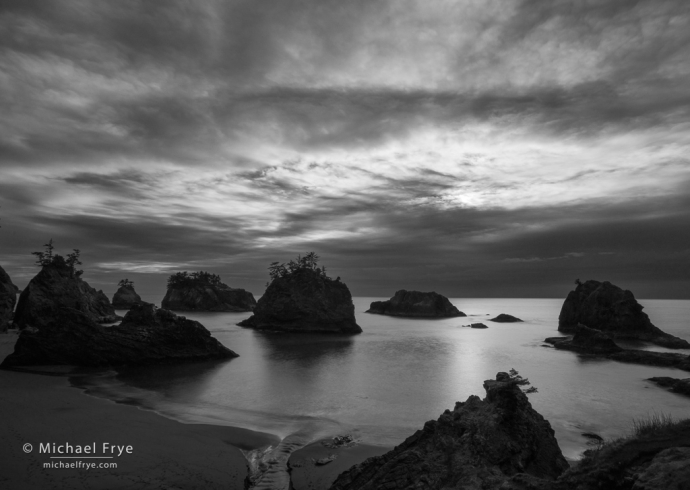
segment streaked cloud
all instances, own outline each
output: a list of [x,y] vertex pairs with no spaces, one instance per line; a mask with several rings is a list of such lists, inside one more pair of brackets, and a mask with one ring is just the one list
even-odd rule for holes
[[[688,218],[690,182],[690,10],[682,0],[584,2],[489,1],[322,1],[96,2],[5,2],[0,9],[0,186],[4,268],[25,276],[29,252],[52,236],[60,246],[83,249],[95,281],[112,282],[118,270],[139,273],[158,284],[171,269],[214,268],[261,291],[266,263],[313,249],[361,294],[387,294],[412,277],[409,287],[447,289],[456,294],[509,295],[511,290],[551,296],[555,284],[571,284],[571,276],[619,277],[636,282],[652,294],[672,295],[680,281],[669,260],[686,260],[685,232],[677,226]],[[529,274],[532,290],[516,279],[504,283],[507,269]]]

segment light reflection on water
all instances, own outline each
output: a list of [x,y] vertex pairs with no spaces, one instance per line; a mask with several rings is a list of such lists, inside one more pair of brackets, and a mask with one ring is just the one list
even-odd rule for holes
[[[591,431],[608,438],[624,434],[633,419],[654,411],[668,413],[678,417],[690,417],[690,400],[651,385],[645,379],[654,376],[688,377],[683,371],[580,358],[575,354],[544,347],[543,338],[557,335],[556,326],[562,300],[506,299],[455,299],[451,301],[471,317],[437,320],[412,320],[363,313],[374,298],[355,298],[356,316],[365,333],[353,336],[265,333],[235,326],[247,313],[214,313],[184,314],[203,323],[215,337],[242,356],[227,362],[148,367],[126,370],[115,378],[100,377],[101,396],[135,399],[164,414],[188,422],[220,423],[273,433],[282,437],[299,430],[308,430],[314,438],[340,432],[353,432],[369,443],[394,446],[421,427],[426,420],[437,418],[444,410],[474,394],[484,397],[483,381],[514,367],[540,390],[529,398],[535,408],[552,424],[566,457],[573,458],[587,446],[580,432]],[[690,339],[684,319],[690,317],[690,301],[655,301],[641,301],[654,323],[663,330]],[[525,323],[499,324],[487,321],[501,312],[521,317]],[[461,328],[462,324],[481,321],[490,327],[484,330]]]

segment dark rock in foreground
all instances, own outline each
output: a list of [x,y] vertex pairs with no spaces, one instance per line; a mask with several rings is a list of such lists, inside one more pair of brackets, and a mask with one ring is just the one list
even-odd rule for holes
[[472,323],[471,325],[470,323],[470,327],[476,329],[486,329],[489,327],[482,323]]
[[275,278],[268,287],[265,293],[259,300],[252,316],[237,325],[263,330],[298,332],[361,333],[363,329],[356,323],[352,298],[348,288],[343,282],[325,277],[312,269],[300,269],[286,276]]
[[458,402],[453,411],[446,410],[437,421],[429,421],[417,432],[391,451],[381,456],[370,458],[338,476],[330,490],[419,489],[498,489],[514,475],[523,473],[549,481],[555,479],[568,468],[549,423],[533,409],[526,396],[507,373],[498,373],[495,380],[488,380],[483,384],[488,396],[483,400],[471,395],[465,403]]
[[238,312],[252,311],[256,305],[256,301],[251,292],[238,288],[232,288],[223,283],[217,284],[206,284],[199,282],[179,286],[169,287],[161,304],[163,308],[179,311]]
[[136,292],[133,286],[129,285],[124,285],[119,287],[113,297],[112,306],[117,309],[129,309],[134,305],[142,303],[142,299]]
[[652,324],[642,307],[635,299],[632,292],[620,288],[608,282],[589,280],[584,283],[579,283],[574,291],[569,293],[562,307],[559,317],[558,331],[570,333],[575,330],[578,324],[583,324],[588,327],[603,331],[610,337],[614,339],[628,339],[645,341],[669,348],[690,348],[690,343],[684,340],[664,332]]
[[523,322],[523,320],[508,314],[503,314],[503,313],[498,315],[498,316],[494,318],[489,320],[490,321],[500,323],[506,323]]
[[669,388],[672,392],[690,396],[690,378],[680,379],[668,377],[653,377],[648,379],[651,381],[662,387]]
[[0,332],[6,331],[13,317],[13,313],[16,302],[16,287],[12,282],[9,276],[4,269],[0,266]]
[[116,314],[109,300],[101,290],[96,290],[80,277],[73,274],[73,270],[68,267],[57,264],[44,265],[41,270],[29,283],[20,295],[15,314],[14,324],[20,328],[32,327],[41,329],[53,322],[53,318],[59,309],[70,308],[77,310],[85,314],[89,319],[98,323],[113,323],[123,318]]
[[514,476],[503,490],[603,490],[663,490],[678,489],[685,490],[690,488],[690,419],[667,425],[632,437],[623,438],[603,445],[602,449],[586,451],[583,459],[554,482],[539,480],[522,475]]
[[[582,338],[573,344],[574,337],[554,337],[546,338],[544,342],[551,344],[558,349],[575,351],[580,354],[605,358],[621,362],[663,367],[672,367],[687,371],[690,371],[690,356],[676,353],[658,352],[630,349],[622,349],[611,341],[611,343],[604,341],[609,338],[596,336],[596,338]],[[612,342],[616,348],[611,347]]]
[[367,313],[404,317],[437,318],[457,317],[466,315],[451,304],[448,298],[435,292],[426,292],[399,290],[395,294],[390,300],[372,302]]
[[119,325],[110,327],[98,325],[84,313],[72,308],[58,308],[42,329],[26,328],[19,336],[13,353],[6,357],[2,364],[3,367],[61,364],[83,366],[106,366],[139,365],[196,360],[237,358],[235,353],[218,342],[202,324],[146,303],[133,306]]

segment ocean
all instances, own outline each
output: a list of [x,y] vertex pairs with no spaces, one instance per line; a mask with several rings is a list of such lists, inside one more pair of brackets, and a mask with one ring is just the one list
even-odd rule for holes
[[[364,313],[372,301],[386,299],[357,297],[354,301],[357,321],[365,332],[354,336],[270,333],[235,326],[250,313],[180,313],[205,325],[218,340],[241,356],[230,361],[142,367],[72,377],[75,385],[88,388],[91,395],[134,404],[183,422],[237,426],[285,437],[299,433],[304,443],[337,434],[353,434],[364,443],[386,446],[397,445],[429,421],[473,394],[484,397],[483,380],[494,378],[497,372],[515,369],[539,390],[528,397],[534,408],[550,421],[565,457],[575,461],[588,446],[582,432],[594,432],[607,439],[627,434],[634,420],[656,412],[678,417],[690,417],[690,398],[668,392],[645,379],[655,376],[688,377],[684,371],[579,357],[576,353],[555,350],[542,342],[547,337],[556,336],[561,299],[450,299],[467,317],[436,320],[398,318]],[[669,333],[690,340],[690,300],[640,300],[654,324]],[[524,323],[501,324],[487,321],[502,312],[524,319]],[[629,347],[661,351],[670,350],[648,345],[624,344]],[[489,329],[461,328],[471,322],[484,322]]]

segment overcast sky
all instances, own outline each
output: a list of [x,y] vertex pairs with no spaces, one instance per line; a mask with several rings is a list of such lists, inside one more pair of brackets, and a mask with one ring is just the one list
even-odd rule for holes
[[227,284],[263,294],[268,264],[315,250],[332,276],[340,276],[356,296],[390,296],[398,289],[434,290],[451,297],[565,297],[576,278],[609,280],[644,298],[690,298],[690,4],[685,0],[505,1],[304,0],[188,1],[0,0],[0,263],[22,288],[37,271],[31,253],[52,237],[60,254],[81,248],[87,282],[112,294],[119,279],[128,276],[145,295],[163,296],[167,275],[184,269],[218,272]]

